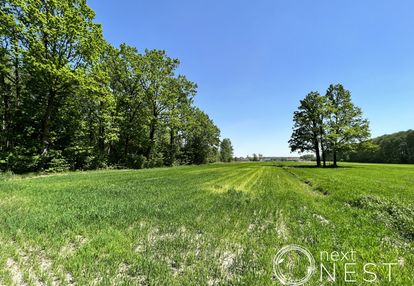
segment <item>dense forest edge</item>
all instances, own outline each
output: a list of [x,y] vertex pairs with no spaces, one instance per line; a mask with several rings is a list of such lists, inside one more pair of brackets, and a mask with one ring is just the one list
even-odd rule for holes
[[228,139],[220,143],[220,131],[209,116],[193,104],[197,91],[197,84],[176,73],[180,61],[170,57],[163,50],[145,50],[141,53],[134,47],[124,44],[114,48],[104,39],[101,25],[94,22],[95,14],[85,0],[59,1],[0,1],[0,119],[0,169],[18,173],[44,171],[49,172],[80,169],[84,170],[110,167],[137,168],[209,163],[219,160],[228,161],[232,156],[232,146]]
[[359,148],[352,152],[349,152],[342,155],[342,159],[345,161],[356,162],[379,163],[409,164],[414,164],[414,130],[408,130],[385,135],[374,138],[368,142],[374,147],[368,149],[364,148]]
[[[414,164],[414,130],[409,130],[405,131],[402,131],[390,134],[383,135],[369,140],[356,147],[354,150],[345,152],[339,154],[339,160],[346,162],[369,163],[378,163],[401,164]],[[315,155],[311,154],[306,154],[299,157],[303,160],[308,161],[316,161]],[[326,156],[328,161],[332,161],[332,154],[328,153]],[[366,148],[367,144],[371,148]]]
[[[9,0],[0,3],[0,171],[11,171],[16,173],[37,172],[53,172],[71,170],[86,170],[102,168],[144,168],[190,164],[204,164],[218,161],[227,162],[234,160],[232,143],[227,137],[220,141],[220,130],[209,116],[194,104],[194,99],[197,94],[197,84],[177,72],[180,61],[167,55],[163,50],[140,50],[125,43],[116,48],[108,43],[103,36],[101,25],[95,22],[95,13],[84,0],[61,1]],[[330,85],[324,95],[312,91],[303,99],[293,117],[294,126],[289,144],[291,151],[306,154],[313,153],[315,157],[304,156],[317,162],[317,166],[327,166],[327,161],[332,161],[333,167],[340,161],[387,163],[414,163],[414,131],[410,130],[370,139],[369,121],[363,117],[362,110],[351,101],[351,92],[340,84]]]

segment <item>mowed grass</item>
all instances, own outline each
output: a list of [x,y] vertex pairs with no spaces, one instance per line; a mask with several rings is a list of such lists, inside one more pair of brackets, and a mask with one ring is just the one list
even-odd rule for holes
[[[145,170],[115,170],[69,173],[46,176],[16,176],[0,179],[0,285],[281,285],[273,273],[273,259],[278,250],[286,245],[295,244],[305,247],[314,255],[318,269],[307,285],[345,285],[345,263],[354,261],[341,260],[336,262],[336,280],[329,282],[326,273],[320,283],[319,263],[323,263],[332,271],[333,261],[324,261],[321,252],[356,252],[355,273],[347,277],[357,281],[354,285],[413,285],[414,247],[414,165],[343,164],[339,169],[317,169],[305,164],[259,163],[241,163]],[[363,280],[374,278],[362,270],[365,263],[375,263],[368,268],[378,276],[373,284]],[[381,263],[397,263],[392,268],[392,280],[389,282],[389,270]]]

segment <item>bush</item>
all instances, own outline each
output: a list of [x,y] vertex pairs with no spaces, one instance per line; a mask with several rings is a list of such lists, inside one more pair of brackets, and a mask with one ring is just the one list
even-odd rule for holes
[[27,149],[16,147],[12,152],[8,153],[6,157],[0,161],[1,170],[5,171],[10,170],[18,174],[30,172],[34,172],[40,167],[41,161],[40,155],[37,155],[36,150],[32,149]]
[[129,154],[127,158],[127,166],[128,168],[137,169],[143,169],[147,162],[146,157],[140,154]]
[[159,153],[157,157],[156,155],[152,156],[149,160],[146,160],[145,164],[144,162],[144,166],[145,168],[149,168],[162,167],[164,165],[164,161],[162,157]]
[[68,171],[70,169],[70,165],[67,161],[62,155],[61,151],[57,151],[51,150],[47,155],[46,159],[45,157],[46,165],[45,172],[51,173]]

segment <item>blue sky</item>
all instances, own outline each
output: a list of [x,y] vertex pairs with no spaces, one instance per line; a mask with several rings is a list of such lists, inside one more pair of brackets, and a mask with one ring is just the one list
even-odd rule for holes
[[145,49],[165,49],[170,56],[181,59],[180,72],[199,85],[196,105],[206,111],[220,128],[222,137],[228,137],[232,140],[237,157],[259,152],[265,155],[289,156],[290,152],[287,142],[291,134],[292,114],[299,102],[309,91],[316,90],[323,94],[330,83],[341,83],[352,92],[354,102],[363,109],[365,115],[370,121],[373,136],[414,128],[414,5],[414,1],[350,0],[335,1],[331,0],[294,1],[262,0],[251,1],[235,0],[89,0],[89,4],[97,13],[96,21],[103,24],[104,34],[109,42],[117,46],[123,42],[135,46],[141,51]]

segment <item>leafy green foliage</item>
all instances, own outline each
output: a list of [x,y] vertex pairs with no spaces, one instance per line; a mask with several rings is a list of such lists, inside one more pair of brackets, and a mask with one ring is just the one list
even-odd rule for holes
[[0,168],[20,173],[43,170],[90,169],[112,166],[121,166],[133,168],[151,167],[189,163],[204,163],[216,160],[211,154],[217,146],[219,130],[212,121],[193,105],[193,98],[196,94],[197,86],[182,75],[175,75],[180,60],[171,58],[163,50],[147,50],[140,54],[136,48],[123,44],[118,48],[111,47],[103,38],[101,26],[94,22],[95,12],[87,6],[85,0],[42,1],[30,0],[9,0],[0,2],[1,13],[0,22],[0,115],[2,122],[0,130]]
[[330,85],[324,97],[320,96],[318,92],[311,92],[301,101],[298,110],[294,112],[294,123],[292,135],[289,144],[292,152],[297,151],[302,152],[311,151],[315,153],[317,166],[321,166],[321,153],[324,167],[328,155],[332,155],[333,166],[337,167],[338,154],[348,151],[354,150],[357,146],[362,147],[364,142],[369,138],[370,134],[368,120],[362,118],[362,111],[351,102],[351,93],[338,83],[337,85]]
[[388,163],[405,163],[414,164],[414,130],[408,130],[378,137],[371,140],[363,142],[362,145],[355,146],[354,150],[349,152],[345,152],[342,156],[344,160],[356,162]]
[[349,91],[345,89],[342,85],[338,84],[339,85],[330,85],[326,94],[327,102],[326,107],[327,111],[326,128],[326,137],[328,145],[333,155],[333,163],[336,167],[337,157],[337,153],[351,150],[357,143],[362,142],[369,138],[370,134],[368,120],[362,118],[362,110],[354,105],[351,100],[351,95]]
[[300,105],[297,112],[295,110],[293,119],[294,123],[292,135],[289,144],[292,152],[297,151],[301,152],[301,153],[309,151],[314,152],[316,156],[317,165],[321,166],[320,149],[323,148],[321,131],[323,130],[323,117],[326,112],[325,105],[325,98],[321,96],[316,92],[310,92],[304,99],[300,101]]
[[220,151],[219,149],[220,155],[220,161],[223,162],[231,162],[233,159],[233,148],[231,142],[231,140],[227,138],[225,138],[221,141],[220,146]]
[[214,124],[207,114],[196,108],[192,110],[192,115],[186,123],[185,130],[183,134],[184,138],[185,138],[183,148],[182,161],[191,164],[203,164],[215,161],[217,153],[219,142],[220,131]]

